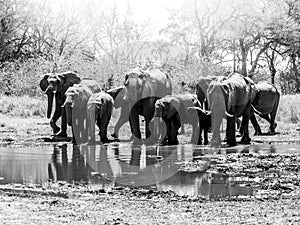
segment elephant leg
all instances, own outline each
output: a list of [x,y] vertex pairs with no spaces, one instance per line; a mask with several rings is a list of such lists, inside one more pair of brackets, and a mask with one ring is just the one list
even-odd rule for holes
[[233,118],[227,117],[227,123],[226,132],[227,144],[230,146],[235,146],[236,144],[235,127],[235,118]]
[[61,129],[59,133],[56,135],[62,137],[67,137],[67,121],[66,110],[64,109],[62,109],[61,124]]
[[187,133],[185,131],[185,127],[183,122],[181,125],[181,129],[180,133],[183,134]]
[[211,132],[212,130],[211,146],[214,147],[219,147],[221,144],[221,142],[220,129],[223,118],[222,116],[218,115],[217,116],[213,115],[212,118],[212,127]]
[[205,122],[203,118],[200,118],[200,115],[198,121],[199,119],[199,131],[198,136],[197,145],[201,145],[202,143],[202,133],[204,130],[205,125],[204,124]]
[[119,118],[116,124],[115,123],[114,134],[113,132],[112,137],[117,138],[118,138],[119,134],[119,131],[122,126],[127,122],[129,121],[129,107],[125,106],[124,105],[121,109],[121,113]]
[[88,141],[88,136],[89,124],[87,116],[87,114],[85,113],[82,118],[82,133],[81,131],[82,137],[82,141],[83,143]]
[[107,143],[112,141],[108,139],[107,134],[107,130],[110,118],[111,115],[107,115],[109,116],[102,117],[102,119],[98,122],[97,120],[97,124],[100,130],[100,139],[102,143]]
[[179,129],[181,125],[181,121],[178,113],[171,118],[169,120],[167,124],[168,145],[175,145],[179,144],[179,142],[177,138],[178,133],[178,129]]
[[87,123],[88,121],[88,134],[89,142],[90,144],[94,144],[95,142],[95,124],[96,126],[95,112],[93,109],[92,112],[87,112],[89,113]]
[[[51,128],[52,127],[54,135],[55,134],[57,134],[60,130],[60,129],[56,124],[57,120],[62,116],[62,108],[60,107],[56,107],[55,111],[52,118],[51,117],[50,124]],[[63,111],[65,111],[64,109]]]
[[271,112],[270,117],[270,126],[269,131],[268,133],[273,135],[275,134],[275,130],[277,126],[277,123],[275,121],[276,112],[274,113],[275,112]]
[[203,136],[203,140],[204,138],[203,144],[206,145],[209,143],[208,138],[209,127],[205,126],[207,127],[204,127]]
[[130,128],[131,126],[131,131],[133,135],[134,144],[141,144],[141,134],[140,129],[139,116],[137,110],[134,109],[136,108],[132,108],[132,109],[129,116]]
[[178,144],[177,136],[177,132],[175,132],[176,126],[175,126],[173,121],[171,120],[170,119],[167,123],[167,133],[168,139],[167,144],[170,145],[174,145]]
[[243,135],[240,143],[243,144],[250,144],[251,142],[251,138],[249,136],[249,115],[251,114],[245,114],[243,117],[242,121],[243,131]]
[[255,135],[262,135],[261,129],[253,112],[251,116],[250,115],[250,120],[255,130],[254,136]]
[[194,144],[198,144],[198,140],[200,129],[198,125],[197,124],[193,124],[192,127],[192,132],[191,143]]

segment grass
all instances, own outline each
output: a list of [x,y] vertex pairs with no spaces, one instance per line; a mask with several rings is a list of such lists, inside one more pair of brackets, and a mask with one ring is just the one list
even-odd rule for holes
[[[46,96],[42,97],[35,97],[23,96],[21,97],[0,95],[0,114],[16,117],[28,118],[29,117],[38,117],[45,118],[46,116],[47,104],[47,100]],[[296,95],[287,95],[281,96],[280,102],[276,118],[276,120],[283,130],[287,126],[300,124],[300,94]],[[117,115],[113,115],[114,118]]]
[[21,117],[26,118],[36,116],[40,117],[44,117],[46,116],[47,106],[47,100],[45,95],[45,98],[40,98],[25,96],[20,97],[16,96],[10,96],[0,95],[0,114],[8,115],[17,117]]

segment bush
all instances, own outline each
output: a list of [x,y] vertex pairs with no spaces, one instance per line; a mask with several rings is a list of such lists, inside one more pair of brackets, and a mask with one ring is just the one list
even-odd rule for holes
[[299,122],[300,114],[300,95],[298,94],[294,95],[282,95],[280,101],[276,118],[276,120],[286,123],[295,123]]
[[9,115],[14,116],[25,117],[25,118],[33,116],[46,117],[47,103],[46,97],[45,99],[35,97],[31,97],[27,95],[25,96],[20,97],[14,96],[8,96],[0,95],[0,113]]

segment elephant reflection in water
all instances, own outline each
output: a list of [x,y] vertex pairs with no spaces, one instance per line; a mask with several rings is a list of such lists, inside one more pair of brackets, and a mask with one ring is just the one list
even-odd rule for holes
[[[81,154],[80,151],[79,146],[75,145],[73,145],[71,162],[69,162],[68,157],[68,152],[67,148],[68,148],[67,144],[63,144],[62,146],[54,146],[54,151],[52,155],[52,162],[48,164],[48,169],[49,179],[55,181],[87,181],[89,172],[92,170],[90,168],[87,164],[86,166],[84,158]],[[61,160],[59,155],[59,154],[61,154]]]

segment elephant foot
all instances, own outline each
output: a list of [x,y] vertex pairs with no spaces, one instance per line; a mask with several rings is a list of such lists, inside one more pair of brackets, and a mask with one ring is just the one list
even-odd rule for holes
[[115,141],[107,138],[106,138],[102,138],[100,139],[103,144],[112,142]]
[[118,139],[118,137],[116,133],[111,134],[112,137]]
[[228,143],[227,142],[226,147],[232,147],[237,146],[237,143]]
[[268,134],[271,135],[275,135],[275,131],[270,131],[269,129]]
[[178,140],[173,140],[175,141],[168,141],[168,145],[178,145],[179,144]]
[[67,137],[67,133],[65,132],[60,132],[58,133],[54,136],[63,137]]
[[72,143],[73,145],[77,145],[77,142],[75,138],[72,138],[71,144]]
[[261,130],[259,133],[259,131],[255,131],[254,136],[261,136],[262,134]]
[[53,129],[53,134],[56,135],[60,132],[60,128],[58,127],[52,127]]
[[241,140],[240,143],[241,144],[242,144],[246,145],[251,144],[251,138],[245,138]]

